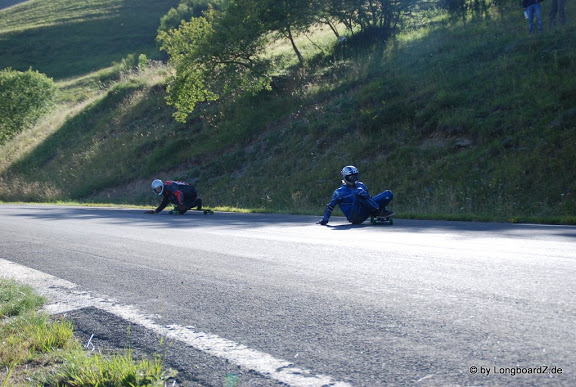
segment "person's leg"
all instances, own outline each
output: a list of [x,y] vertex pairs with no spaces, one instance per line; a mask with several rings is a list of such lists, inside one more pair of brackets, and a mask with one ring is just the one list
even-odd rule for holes
[[196,204],[197,198],[197,194],[195,190],[190,189],[184,192],[184,198],[183,202],[186,208],[186,210],[189,210],[194,207],[198,205]]
[[541,5],[540,3],[536,3],[535,5],[534,3],[535,10],[534,8],[536,20],[538,31],[538,32],[542,32],[543,25],[542,21],[541,12]]
[[556,15],[558,11],[558,0],[551,0],[550,4],[549,23],[549,28],[551,29],[555,26],[556,20]]
[[352,210],[348,218],[348,221],[354,224],[359,224],[363,222],[368,216],[364,216],[364,213],[367,212],[365,208],[362,204],[363,199],[358,195],[354,195],[352,206]]
[[387,190],[373,197],[372,200],[378,204],[379,208],[379,210],[385,210],[388,205],[393,199],[393,193],[389,190]]
[[365,191],[364,194],[355,194],[353,200],[352,206],[352,210],[348,218],[349,221],[354,224],[359,224],[365,221],[372,213],[378,209],[378,204],[372,200],[372,199]]
[[387,190],[371,198],[366,198],[359,196],[355,196],[354,206],[354,210],[349,220],[351,222],[355,224],[359,224],[365,221],[369,216],[377,215],[383,211],[386,211],[386,207],[393,198],[393,194],[391,191]]
[[557,0],[558,8],[558,12],[559,20],[561,25],[565,25],[566,23],[566,0]]
[[534,11],[534,7],[533,5],[531,5],[526,8],[527,13],[527,20],[529,29],[529,33],[532,34],[533,32],[533,27]]

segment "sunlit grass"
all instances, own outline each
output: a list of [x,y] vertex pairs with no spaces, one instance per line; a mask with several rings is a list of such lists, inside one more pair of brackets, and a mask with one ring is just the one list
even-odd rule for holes
[[81,76],[110,66],[130,54],[145,54],[152,59],[159,59],[160,55],[155,45],[156,31],[160,23],[160,18],[173,6],[177,6],[178,0],[157,1],[153,0],[94,0],[80,1],[58,0],[33,0],[0,11],[0,68],[11,67],[17,70],[26,70],[30,67],[58,80],[66,79],[72,76]]
[[46,376],[45,380],[48,385],[66,385],[71,384],[77,386],[89,387],[106,386],[152,386],[164,387],[166,378],[173,374],[163,370],[163,361],[158,356],[151,360],[146,358],[138,360],[134,359],[131,350],[127,350],[122,353],[105,356],[97,353],[88,355],[82,350],[68,352],[62,356],[63,365]]
[[44,304],[45,300],[44,298],[36,294],[31,287],[21,285],[13,281],[0,278],[0,319],[16,316],[34,311],[39,308]]
[[159,357],[135,359],[130,349],[117,353],[105,354],[87,352],[74,337],[72,323],[64,318],[54,319],[47,315],[37,311],[46,300],[34,292],[32,288],[4,278],[0,278],[0,355],[0,386],[24,385],[111,386],[145,385],[152,386],[163,386],[167,379],[175,375],[175,371],[163,369],[163,359]]

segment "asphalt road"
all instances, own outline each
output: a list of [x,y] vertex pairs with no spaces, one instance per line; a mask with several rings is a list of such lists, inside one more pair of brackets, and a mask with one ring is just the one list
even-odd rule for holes
[[54,312],[65,313],[77,322],[79,331],[94,338],[89,344],[105,346],[105,342],[130,343],[144,351],[163,345],[169,364],[180,371],[182,384],[257,386],[292,385],[296,386],[471,385],[576,385],[576,227],[535,225],[397,220],[394,226],[350,225],[341,218],[333,218],[327,227],[314,224],[318,217],[219,213],[211,216],[196,212],[182,216],[148,215],[137,209],[0,205],[0,275],[19,277],[52,298]]

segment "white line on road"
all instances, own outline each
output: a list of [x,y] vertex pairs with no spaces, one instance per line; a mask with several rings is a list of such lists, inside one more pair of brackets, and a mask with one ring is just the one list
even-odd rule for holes
[[39,271],[0,258],[0,276],[11,278],[32,287],[40,294],[48,298],[50,304],[46,305],[44,309],[47,313],[53,314],[62,313],[86,307],[96,307],[151,330],[165,337],[183,342],[188,345],[211,355],[226,359],[248,370],[254,370],[261,374],[291,386],[314,387],[330,386],[341,387],[352,386],[345,382],[337,381],[328,375],[314,374],[309,370],[295,367],[293,363],[283,360],[215,335],[197,331],[191,326],[185,327],[177,325],[164,326],[155,323],[152,317],[141,313],[134,306],[126,305],[121,305],[111,298],[81,290],[79,286],[73,283]]

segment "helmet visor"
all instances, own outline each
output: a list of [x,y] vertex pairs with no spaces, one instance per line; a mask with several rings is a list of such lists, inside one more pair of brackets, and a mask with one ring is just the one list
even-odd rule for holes
[[345,176],[345,180],[350,183],[356,183],[358,180],[358,174],[356,173],[354,174],[352,174]]
[[158,195],[160,195],[162,193],[163,189],[162,185],[157,187],[152,190]]

